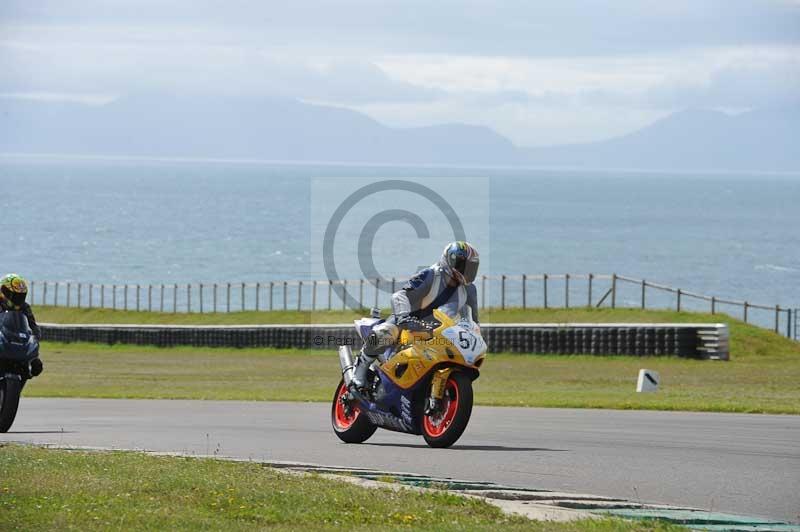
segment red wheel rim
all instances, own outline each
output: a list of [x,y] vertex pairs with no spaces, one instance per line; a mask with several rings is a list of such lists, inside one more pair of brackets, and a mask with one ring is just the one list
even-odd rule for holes
[[439,413],[432,416],[425,416],[423,422],[424,429],[427,434],[432,437],[438,437],[443,435],[449,428],[455,418],[459,403],[458,388],[454,379],[448,379],[446,384],[442,407]]
[[360,409],[354,405],[350,406],[350,411],[349,416],[345,410],[344,405],[341,399],[346,392],[346,388],[343,382],[339,388],[336,395],[334,411],[334,422],[338,430],[344,431],[350,428],[356,420],[360,414]]

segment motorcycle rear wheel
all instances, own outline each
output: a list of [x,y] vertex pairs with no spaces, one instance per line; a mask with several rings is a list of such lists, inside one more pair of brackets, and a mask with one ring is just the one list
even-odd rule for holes
[[352,406],[348,413],[340,398],[348,391],[342,379],[339,384],[334,395],[333,400],[331,414],[332,426],[336,435],[345,443],[362,443],[371,437],[377,429],[377,426],[372,423],[363,415],[358,406]]
[[0,433],[6,433],[11,427],[15,419],[17,413],[21,391],[21,382],[14,378],[5,378],[0,381]]
[[423,436],[429,446],[436,448],[445,448],[454,444],[462,435],[470,419],[473,403],[473,392],[471,379],[465,373],[456,371],[450,375],[445,385],[445,390],[441,410],[433,415],[427,415],[423,417],[422,430]]

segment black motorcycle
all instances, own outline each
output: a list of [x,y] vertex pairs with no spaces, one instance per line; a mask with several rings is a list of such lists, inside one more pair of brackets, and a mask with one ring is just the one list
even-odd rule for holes
[[24,313],[16,311],[0,312],[0,432],[4,433],[8,431],[12,425],[16,416],[21,393],[27,380],[39,375],[42,369],[42,364],[39,358],[39,342],[32,333],[27,319]]

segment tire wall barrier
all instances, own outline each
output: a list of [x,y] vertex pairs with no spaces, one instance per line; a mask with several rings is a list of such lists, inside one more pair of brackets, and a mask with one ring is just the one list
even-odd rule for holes
[[[658,356],[674,356],[686,358],[727,360],[729,356],[728,329],[725,324],[514,324],[492,325],[482,325],[482,332],[491,352],[546,354],[564,354]],[[360,347],[361,340],[351,325],[276,325],[254,326],[201,326],[69,325],[42,324],[42,336],[46,341],[147,345],[162,347],[185,346],[203,347],[332,349],[344,344]]]

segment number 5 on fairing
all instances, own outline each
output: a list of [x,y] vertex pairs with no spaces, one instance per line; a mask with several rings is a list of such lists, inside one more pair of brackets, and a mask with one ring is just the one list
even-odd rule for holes
[[468,364],[474,364],[480,356],[486,353],[487,349],[486,344],[481,335],[477,324],[469,320],[462,320],[457,323],[445,329],[441,334],[453,343]]

